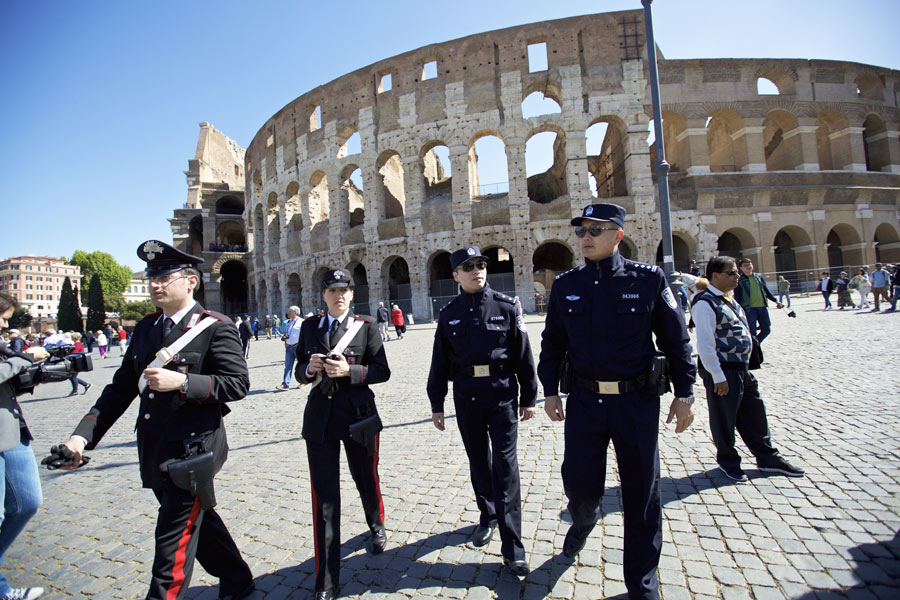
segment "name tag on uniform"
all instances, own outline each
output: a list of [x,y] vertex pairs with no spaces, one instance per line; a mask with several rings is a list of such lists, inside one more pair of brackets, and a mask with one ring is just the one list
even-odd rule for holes
[[640,298],[640,294],[636,293],[623,293],[622,295],[622,299],[638,299]]
[[494,316],[490,317],[489,321],[494,322],[496,322],[505,321],[505,317],[501,316]]

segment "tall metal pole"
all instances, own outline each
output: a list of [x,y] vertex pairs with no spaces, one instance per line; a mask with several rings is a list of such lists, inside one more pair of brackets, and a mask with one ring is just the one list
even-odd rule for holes
[[641,0],[644,7],[646,39],[649,67],[650,86],[652,102],[657,160],[655,170],[657,175],[660,210],[660,221],[662,240],[664,272],[668,275],[674,271],[674,260],[669,195],[668,177],[670,166],[666,161],[662,123],[656,53],[652,24],[651,0]]

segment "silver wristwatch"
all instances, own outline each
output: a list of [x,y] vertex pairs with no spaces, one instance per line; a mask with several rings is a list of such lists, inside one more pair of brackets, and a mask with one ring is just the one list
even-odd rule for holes
[[676,397],[675,399],[684,403],[688,405],[693,405],[693,404],[695,400],[693,396],[688,396],[686,397]]

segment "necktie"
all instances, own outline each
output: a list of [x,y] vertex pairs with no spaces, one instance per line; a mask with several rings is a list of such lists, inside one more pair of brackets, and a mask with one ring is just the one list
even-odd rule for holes
[[174,325],[173,319],[166,317],[163,324],[163,337],[165,338],[171,331]]
[[331,326],[329,334],[329,338],[330,344],[333,348],[337,335],[340,325],[340,321],[334,319]]

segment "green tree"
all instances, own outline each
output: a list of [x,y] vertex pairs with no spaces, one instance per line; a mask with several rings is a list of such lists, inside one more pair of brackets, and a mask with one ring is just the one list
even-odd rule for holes
[[96,271],[92,276],[89,287],[87,306],[87,328],[92,331],[101,329],[105,320],[105,314],[103,290],[99,275]]
[[81,250],[76,250],[68,261],[70,264],[79,266],[83,277],[82,284],[82,297],[90,298],[91,286],[95,274],[99,276],[99,281],[102,288],[103,296],[109,305],[104,305],[105,310],[115,310],[114,301],[121,298],[124,291],[130,282],[133,274],[132,269],[116,262],[112,255],[99,251],[88,253]]
[[17,307],[9,320],[9,328],[23,329],[28,327],[31,325],[33,318],[27,309],[22,307]]
[[120,312],[120,318],[124,320],[130,320],[137,321],[141,319],[146,315],[156,311],[157,309],[151,301],[147,300],[144,301],[128,302]]
[[69,277],[66,277],[61,290],[60,299],[57,311],[57,328],[66,331],[72,331],[83,332],[83,324],[75,293],[72,287]]

